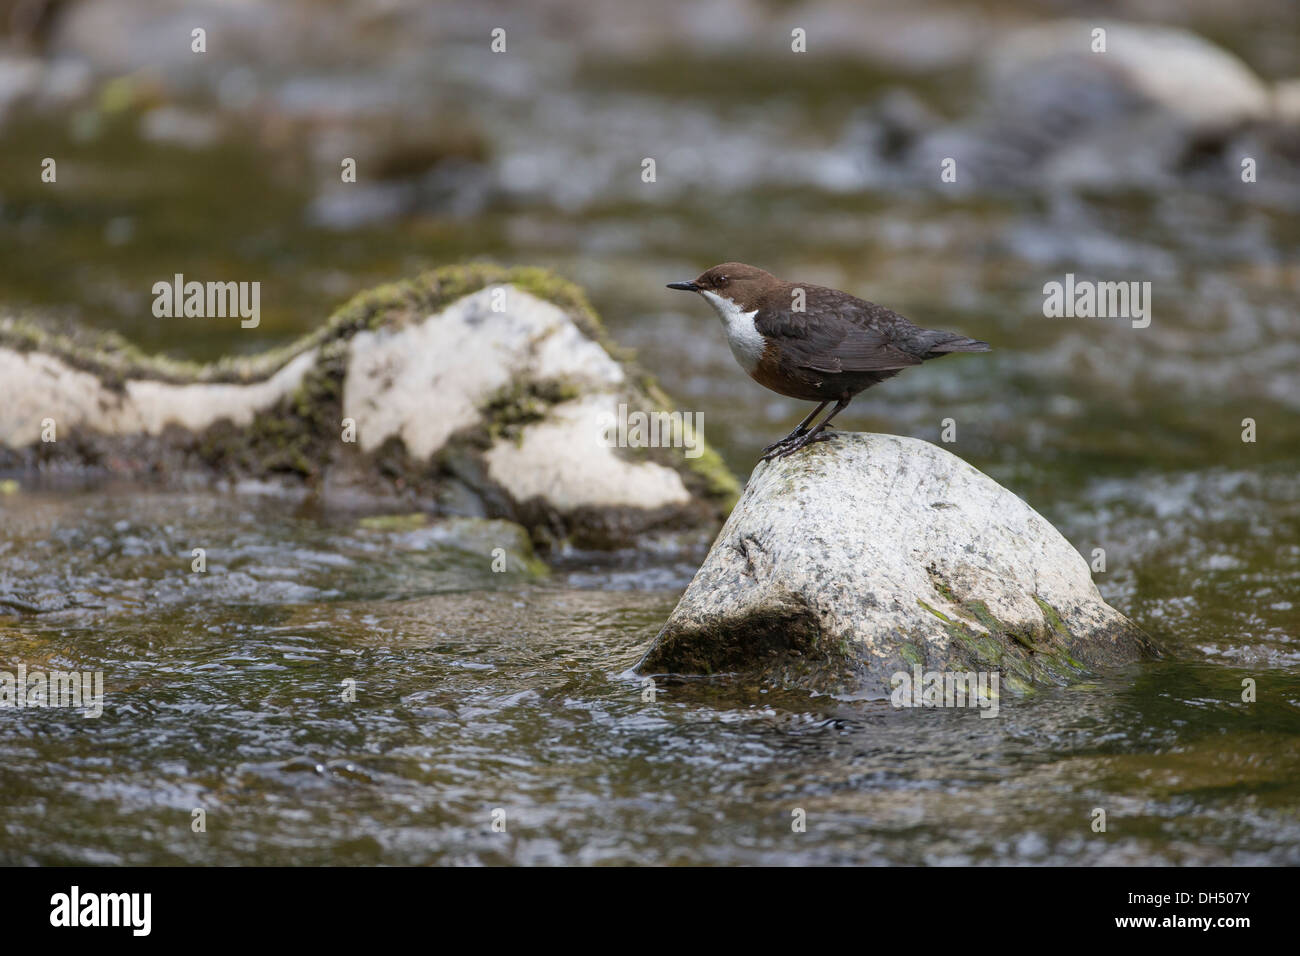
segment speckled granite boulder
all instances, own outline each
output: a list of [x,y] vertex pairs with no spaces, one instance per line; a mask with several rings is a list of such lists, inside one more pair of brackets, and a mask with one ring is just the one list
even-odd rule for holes
[[1142,632],[1102,600],[1084,560],[1056,529],[1016,496],[956,456],[924,441],[887,435],[843,433],[794,455],[759,465],[707,557],[638,669],[646,674],[746,672],[775,683],[853,698],[887,697],[892,674],[921,665],[927,670],[998,671],[1004,688],[1065,681],[1087,669],[1130,662],[1156,652]]

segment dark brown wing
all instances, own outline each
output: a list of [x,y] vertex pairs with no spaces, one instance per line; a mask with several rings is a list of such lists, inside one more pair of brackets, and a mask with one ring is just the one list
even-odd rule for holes
[[887,309],[837,291],[809,285],[804,287],[806,309],[802,312],[793,311],[788,293],[783,292],[780,299],[759,310],[754,324],[761,334],[778,340],[795,366],[828,373],[884,371],[900,369],[921,364],[922,359],[898,345],[899,333],[916,330],[906,319]]
[[922,360],[906,353],[887,341],[883,336],[850,327],[842,329],[844,334],[827,349],[814,350],[809,358],[799,363],[801,367],[829,373],[877,371],[899,369],[921,364]]

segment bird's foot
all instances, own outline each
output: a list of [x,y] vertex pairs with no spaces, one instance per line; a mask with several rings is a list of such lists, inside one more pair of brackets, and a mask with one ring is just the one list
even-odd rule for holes
[[809,432],[795,436],[790,436],[765,450],[759,461],[767,461],[777,458],[788,457],[808,445],[831,439],[833,435],[820,429],[814,432]]
[[769,459],[782,449],[802,436],[805,433],[795,432],[765,447],[761,453],[760,460],[765,461]]

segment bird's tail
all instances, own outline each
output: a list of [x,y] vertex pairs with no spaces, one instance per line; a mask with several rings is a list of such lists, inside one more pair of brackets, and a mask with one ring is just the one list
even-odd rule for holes
[[952,333],[943,333],[946,337],[940,339],[930,346],[926,357],[937,357],[944,354],[959,352],[986,352],[991,350],[988,343]]

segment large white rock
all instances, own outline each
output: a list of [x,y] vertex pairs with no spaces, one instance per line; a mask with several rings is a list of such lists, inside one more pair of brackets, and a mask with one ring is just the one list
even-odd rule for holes
[[438,313],[408,326],[360,332],[351,339],[343,400],[343,414],[357,421],[359,442],[364,450],[372,450],[391,437],[400,437],[414,457],[425,458],[439,450],[456,431],[481,421],[483,403],[494,393],[525,377],[538,381],[562,379],[584,389],[611,392],[626,381],[621,365],[597,343],[583,334],[559,307],[509,285],[492,285],[455,302]]
[[314,349],[298,355],[266,379],[250,383],[197,382],[181,384],[145,378],[131,378],[122,383],[109,382],[55,354],[21,350],[0,344],[0,380],[6,383],[6,400],[0,403],[0,446],[19,448],[40,441],[45,421],[53,422],[55,441],[84,428],[109,437],[140,435],[156,436],[171,425],[198,432],[224,419],[238,426],[247,426],[259,411],[265,411],[294,392],[317,358]]
[[516,503],[538,502],[563,515],[621,508],[643,513],[690,506],[693,498],[678,470],[649,460],[633,460],[602,437],[602,418],[616,418],[619,404],[628,401],[626,375],[621,365],[598,343],[585,335],[561,308],[510,285],[492,285],[459,300],[440,312],[410,326],[359,332],[351,341],[343,394],[343,415],[356,421],[360,446],[369,452],[396,436],[415,459],[426,460],[440,451],[456,433],[485,425],[485,404],[499,391],[530,382],[563,381],[576,395],[551,407],[543,420],[526,425],[515,435],[497,437],[483,455],[487,479]]
[[[608,439],[608,425],[626,411],[654,413],[664,397],[607,350],[598,322],[579,302],[580,294],[529,270],[454,267],[409,283],[365,293],[343,308],[321,331],[277,353],[205,367],[153,360],[116,343],[0,318],[0,375],[8,399],[0,405],[0,470],[71,466],[171,475],[208,470],[224,478],[309,480],[330,495],[424,497],[441,511],[516,520],[542,534],[600,546],[627,545],[640,532],[717,520],[734,494],[733,478],[701,442],[690,448],[627,449]],[[506,280],[457,295],[485,272],[551,286],[564,308]]]
[[624,507],[634,503],[645,510],[688,505],[692,499],[678,472],[654,462],[632,462],[602,447],[601,454],[592,454],[593,440],[600,437],[603,417],[612,414],[609,401],[599,394],[553,406],[549,419],[526,430],[520,441],[496,441],[486,455],[489,477],[518,501],[540,499],[565,512],[594,507]]
[[1146,636],[1101,599],[1085,561],[1053,526],[1015,495],[954,455],[924,441],[887,435],[839,433],[831,440],[758,467],[703,564],[638,668],[644,673],[749,672],[776,683],[856,698],[887,696],[892,674],[921,665],[927,670],[997,670],[1004,686],[1066,680],[1085,669],[1122,663],[1155,653]]

